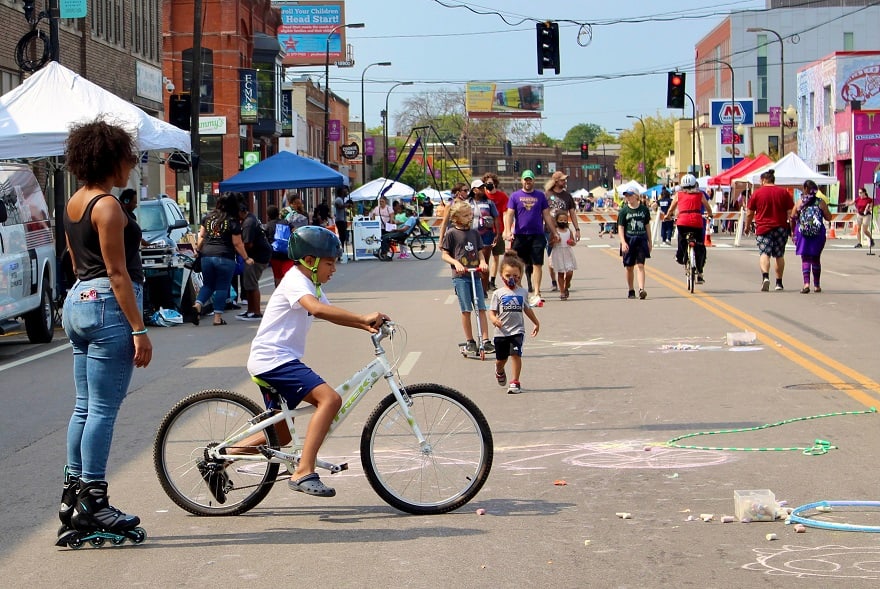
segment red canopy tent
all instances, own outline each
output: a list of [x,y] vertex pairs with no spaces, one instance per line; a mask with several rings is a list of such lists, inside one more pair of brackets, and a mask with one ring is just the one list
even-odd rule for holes
[[732,180],[743,176],[753,171],[770,164],[774,162],[772,159],[762,153],[752,160],[745,158],[726,171],[713,177],[709,181],[709,185],[716,186],[730,186]]

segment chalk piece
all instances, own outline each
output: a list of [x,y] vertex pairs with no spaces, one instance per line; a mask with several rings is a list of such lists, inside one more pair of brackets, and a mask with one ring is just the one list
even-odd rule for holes
[[685,521],[696,521],[697,517],[696,519],[693,515],[688,515]]
[[816,511],[823,512],[831,512],[832,510],[832,506],[823,505],[821,506],[816,507]]
[[721,520],[722,523],[732,523],[736,521],[735,517],[731,516],[723,516]]
[[552,483],[556,486],[566,486],[567,484],[568,483],[564,480],[557,480]]
[[705,522],[709,522],[713,520],[714,518],[714,514],[710,514],[704,513],[705,514],[700,514],[700,519]]
[[806,532],[806,528],[807,527],[802,524],[796,524],[794,527],[795,532],[798,533],[804,533]]
[[591,542],[591,540],[584,540],[584,544],[585,546],[589,546]]
[[777,535],[774,533],[770,533],[765,535],[765,537],[767,541],[773,541],[778,539]]
[[483,508],[479,508],[476,510],[476,514],[481,516],[486,514],[486,510]]
[[642,449],[647,452],[648,452],[652,450],[651,446],[646,446]]
[[625,519],[630,519],[632,518],[632,514],[627,512],[617,512],[616,514],[618,518]]

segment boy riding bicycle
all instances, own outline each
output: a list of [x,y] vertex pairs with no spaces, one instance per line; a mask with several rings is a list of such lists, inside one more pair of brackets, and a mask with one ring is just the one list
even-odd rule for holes
[[[361,315],[331,305],[321,289],[321,285],[329,281],[336,270],[336,261],[343,251],[338,236],[323,227],[305,226],[295,230],[291,236],[288,254],[295,265],[284,277],[269,299],[262,322],[252,343],[247,366],[249,373],[273,387],[293,409],[303,400],[317,407],[307,427],[301,458],[288,484],[292,490],[323,497],[334,497],[335,490],[325,485],[315,471],[317,453],[341,404],[341,398],[335,390],[300,360],[304,354],[307,334],[315,318],[376,333],[388,316],[379,312]],[[257,434],[242,441],[238,447],[255,446],[266,443],[264,434]],[[262,392],[268,409],[277,409],[266,391]],[[280,427],[282,445],[289,443],[289,432]]]

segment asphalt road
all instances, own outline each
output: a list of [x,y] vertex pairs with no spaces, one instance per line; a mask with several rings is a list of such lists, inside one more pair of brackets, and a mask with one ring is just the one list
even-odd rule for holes
[[[879,501],[875,449],[880,447],[880,415],[836,415],[733,434],[688,438],[679,444],[727,448],[811,447],[820,438],[837,447],[814,457],[798,451],[740,451],[673,448],[665,442],[688,433],[750,428],[807,416],[862,411],[880,405],[878,260],[844,239],[830,243],[823,257],[823,294],[800,295],[800,262],[790,251],[784,292],[762,293],[753,241],[735,249],[723,238],[710,251],[705,284],[690,296],[669,248],[657,248],[648,266],[648,300],[628,300],[617,250],[591,230],[592,239],[576,247],[579,265],[569,301],[554,300],[547,288],[539,336],[527,339],[521,395],[509,395],[494,382],[493,363],[462,359],[458,351],[461,329],[446,266],[438,259],[343,264],[325,290],[333,302],[358,311],[383,310],[405,327],[408,337],[401,376],[404,383],[437,382],[462,390],[486,412],[495,440],[494,468],[485,487],[470,504],[446,516],[405,516],[380,501],[363,477],[358,455],[360,430],[370,410],[386,392],[380,388],[364,401],[321,454],[351,464],[351,471],[325,478],[339,492],[334,499],[309,498],[278,485],[255,510],[234,518],[199,518],[181,511],[162,492],[152,466],[152,441],[161,416],[184,394],[207,388],[232,388],[258,397],[243,368],[256,324],[231,320],[228,326],[153,328],[154,363],[137,372],[117,425],[109,473],[112,503],[141,516],[149,537],[143,545],[72,550],[54,548],[66,427],[73,400],[70,351],[60,331],[52,345],[30,346],[19,336],[0,337],[0,586],[19,587],[273,587],[278,585],[348,587],[513,587],[528,584],[551,587],[875,587],[880,579],[880,541],[876,534],[807,528],[801,535],[781,522],[721,524],[722,517],[734,515],[734,490],[769,489],[793,507],[821,500]],[[312,329],[306,361],[331,382],[340,382],[371,358],[365,333],[318,321]],[[880,526],[880,512],[862,508],[837,510],[825,518],[838,523]],[[754,331],[755,346],[728,347],[727,333]]]

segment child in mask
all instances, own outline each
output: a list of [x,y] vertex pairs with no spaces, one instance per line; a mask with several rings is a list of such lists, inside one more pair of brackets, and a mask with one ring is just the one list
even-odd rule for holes
[[560,210],[554,215],[560,240],[553,247],[551,254],[551,264],[556,273],[556,278],[560,294],[560,299],[566,301],[569,297],[569,290],[574,270],[578,268],[572,249],[576,242],[569,226],[569,213],[565,210]]
[[523,314],[527,315],[534,325],[531,335],[536,336],[540,327],[538,319],[528,302],[528,293],[520,284],[524,271],[524,265],[514,250],[508,250],[503,256],[500,266],[500,275],[502,283],[493,293],[489,310],[489,319],[495,327],[496,379],[501,387],[507,383],[505,368],[508,357],[511,357],[512,375],[508,389],[508,394],[517,394],[521,392],[520,379],[522,364],[522,350],[525,332],[525,325]]

